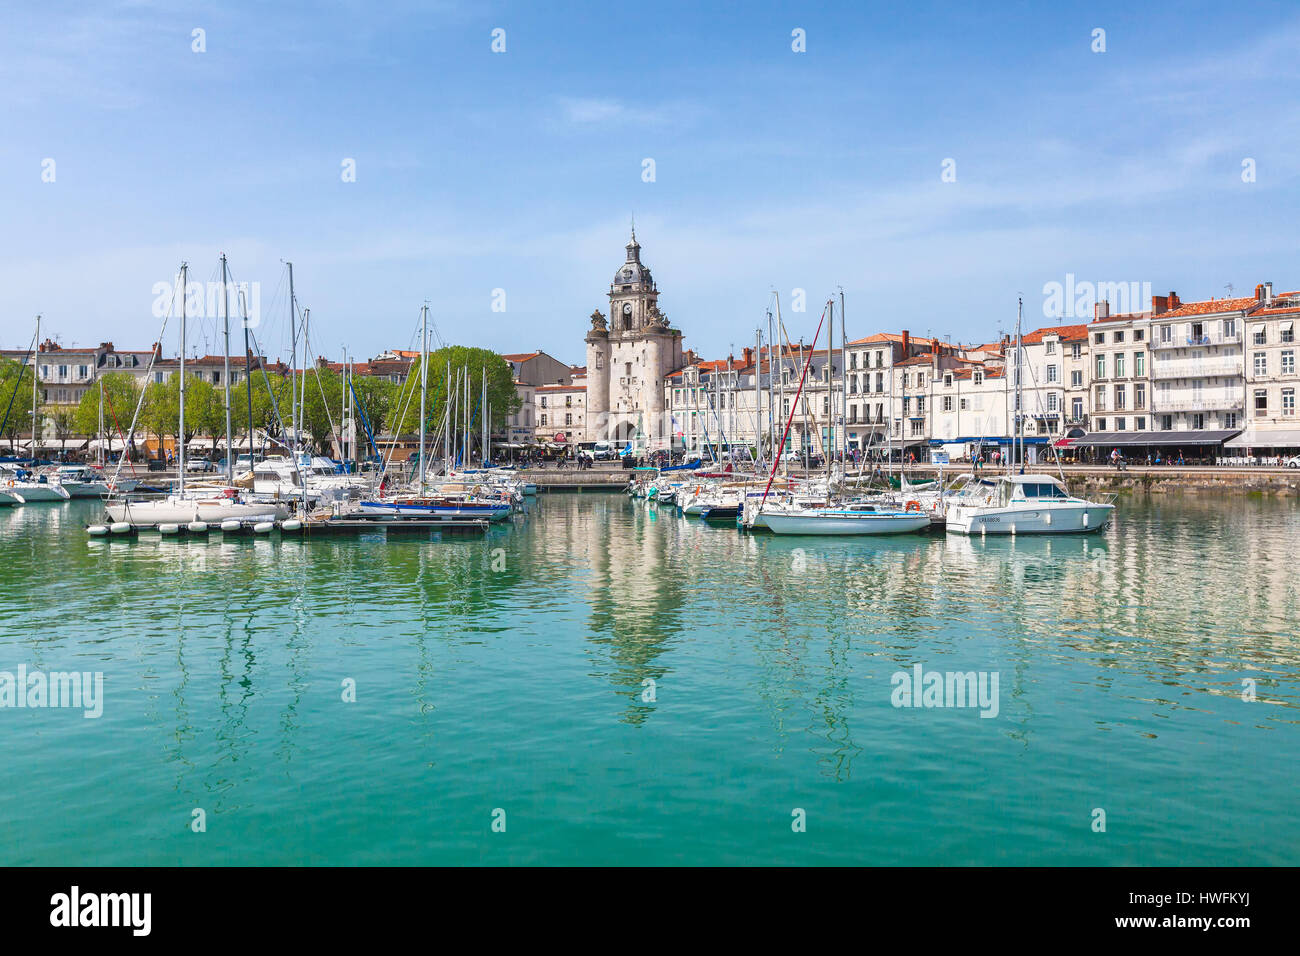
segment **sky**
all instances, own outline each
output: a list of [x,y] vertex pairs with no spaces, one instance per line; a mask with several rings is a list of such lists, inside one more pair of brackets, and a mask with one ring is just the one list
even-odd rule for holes
[[[1137,282],[1187,300],[1251,294],[1257,282],[1300,289],[1296,223],[1300,198],[1300,5],[1289,3],[706,3],[297,2],[257,3],[5,3],[0,10],[0,347],[27,348],[36,314],[60,344],[145,348],[157,339],[179,264],[188,261],[190,282],[216,283],[223,252],[235,281],[249,283],[255,336],[266,353],[288,355],[290,330],[285,261],[292,261],[298,306],[311,309],[311,351],[335,358],[417,346],[421,306],[429,305],[434,340],[585,362],[584,336],[623,258],[631,219],[670,321],[701,356],[720,357],[751,343],[777,296],[791,337],[811,339],[825,299],[843,289],[850,338],[893,329],[975,343],[1015,329],[1018,296],[1025,298],[1025,330],[1074,318],[1044,314],[1050,282]],[[189,323],[188,352],[219,352],[219,312]]]

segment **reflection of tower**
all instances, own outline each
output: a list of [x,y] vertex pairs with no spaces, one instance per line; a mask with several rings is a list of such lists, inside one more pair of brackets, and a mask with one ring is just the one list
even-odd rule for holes
[[657,308],[658,290],[649,268],[640,261],[640,246],[633,231],[626,248],[626,258],[610,285],[608,326],[598,311],[592,315],[592,328],[586,339],[588,346],[588,416],[595,419],[595,433],[620,441],[630,439],[643,430],[651,437],[666,437],[670,430],[665,418],[664,377],[682,366],[682,332],[669,327],[667,317]]

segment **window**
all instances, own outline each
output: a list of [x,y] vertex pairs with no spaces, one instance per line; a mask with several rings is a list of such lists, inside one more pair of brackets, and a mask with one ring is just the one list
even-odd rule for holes
[[1167,414],[1161,416],[1161,430],[1172,430],[1173,426],[1173,416]]
[[855,374],[850,377],[850,389],[849,387],[850,394],[857,394],[858,390],[858,376]]
[[945,373],[943,380],[944,387],[948,388],[952,387],[953,381],[953,377],[951,373]]
[[1082,387],[1082,372],[1079,370],[1073,370],[1071,373],[1071,387],[1075,388]]
[[1096,358],[1096,377],[1100,379],[1106,377],[1106,370],[1105,355],[1098,355]]
[[1047,409],[1049,413],[1054,413],[1058,411],[1058,395],[1054,392],[1050,392],[1047,397]]
[[905,417],[909,415],[910,407],[910,397],[904,396],[902,400],[902,413]]
[[1103,431],[1107,429],[1107,420],[1108,419],[1104,418],[1097,419],[1096,427],[1098,431]]
[[1253,334],[1253,345],[1265,345],[1267,341],[1265,326],[1259,325],[1255,327]]
[[1144,341],[1144,330],[1136,329],[1138,330],[1134,330],[1133,341],[1138,342]]
[[1048,383],[1054,383],[1058,381],[1058,367],[1054,364],[1047,366],[1046,370]]
[[540,407],[546,408],[548,400],[546,396],[542,396],[540,400]]
[[1075,343],[1072,345],[1071,354],[1072,359],[1077,360],[1081,358],[1081,343]]
[[80,365],[78,368],[78,379],[86,379],[89,375],[89,366],[85,365]]
[[943,396],[943,412],[951,412],[953,408],[952,400],[952,396]]
[[1238,427],[1238,417],[1236,413],[1229,412],[1222,415],[1223,425],[1224,428],[1230,429]]
[[1105,336],[1103,332],[1098,332],[1094,334],[1094,344],[1104,344]]
[[1263,414],[1267,412],[1267,392],[1263,389],[1254,391],[1254,408],[1256,413]]
[[1123,385],[1117,385],[1114,387],[1115,403],[1114,407],[1117,411],[1127,408],[1126,397],[1126,387]]
[[850,353],[850,369],[855,371],[858,367],[858,353]]
[[1140,383],[1136,383],[1134,387],[1134,409],[1143,409],[1145,406],[1145,396],[1146,388],[1145,384]]
[[1051,355],[1056,353],[1056,342],[1052,340],[1045,341],[1045,354]]
[[565,414],[565,425],[570,427],[573,423],[571,414]]
[[1118,431],[1122,431],[1126,430],[1126,419],[1121,417],[1115,420],[1115,429]]
[[1192,428],[1195,430],[1201,430],[1205,428],[1205,415],[1202,413],[1197,413],[1192,416]]
[[1280,341],[1283,343],[1290,343],[1294,342],[1294,332],[1292,323],[1283,323],[1281,328],[1280,337]]
[[1191,337],[1194,343],[1201,343],[1204,338],[1203,326],[1200,322],[1191,324]]
[[911,424],[911,432],[912,436],[919,436],[923,434],[924,422],[920,420],[914,420]]
[[1283,375],[1291,375],[1295,374],[1295,354],[1294,350],[1283,350],[1281,353],[1281,371]]
[[1125,377],[1125,357],[1124,353],[1116,353],[1114,357],[1115,373],[1115,377],[1120,378]]
[[1135,418],[1135,430],[1141,431],[1146,429],[1146,418],[1144,417],[1140,416]]
[[877,371],[876,376],[876,380],[875,391],[879,392],[883,391],[883,373]]
[[1083,417],[1083,400],[1079,398],[1073,398],[1071,408],[1071,421],[1082,421]]
[[1104,411],[1106,408],[1105,396],[1106,394],[1105,387],[1098,385],[1095,390],[1095,397],[1094,406],[1097,411]]
[[1137,352],[1133,354],[1134,364],[1134,373],[1135,377],[1143,377],[1145,374],[1145,352]]
[[1160,341],[1164,344],[1168,344],[1172,342],[1172,337],[1173,327],[1170,325],[1164,325],[1160,327]]
[[1254,376],[1259,377],[1263,377],[1267,375],[1267,353],[1263,352],[1255,352],[1253,355]]
[[918,416],[924,415],[925,409],[925,400],[924,396],[917,396],[917,412]]
[[572,396],[566,396],[565,401],[565,407],[572,407],[573,402],[572,401]]
[[1225,319],[1223,323],[1223,332],[1225,339],[1231,339],[1235,338],[1235,320],[1231,319]]
[[1113,335],[1113,341],[1116,343],[1120,343],[1124,342],[1125,338],[1125,333],[1121,330],[1116,330]]
[[1284,388],[1282,391],[1282,416],[1295,416],[1295,388]]
[[875,355],[876,359],[876,364],[875,362],[877,368],[883,367],[883,351],[876,351]]
[[969,406],[969,401],[965,398],[960,399],[959,408],[963,411],[968,410]]
[[547,425],[547,416],[544,414],[539,416],[539,423],[542,427]]
[[979,385],[983,383],[984,379],[984,372],[977,370],[972,373],[972,383],[975,385]]

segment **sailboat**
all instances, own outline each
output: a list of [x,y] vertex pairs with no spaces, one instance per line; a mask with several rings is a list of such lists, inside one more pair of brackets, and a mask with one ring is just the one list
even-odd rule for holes
[[[153,527],[164,533],[175,533],[182,525],[191,531],[204,531],[211,524],[232,520],[256,522],[280,519],[288,517],[288,506],[281,502],[262,503],[246,501],[235,487],[186,491],[185,440],[185,364],[186,330],[185,294],[188,264],[182,262],[180,276],[181,298],[179,380],[179,441],[177,447],[178,482],[177,491],[160,499],[133,501],[128,498],[109,501],[104,508],[111,524],[108,530],[116,532],[142,527]],[[127,441],[129,447],[147,389],[142,391]],[[91,526],[91,534],[103,534],[103,525]],[[229,374],[225,378],[227,410],[229,406]],[[227,415],[227,447],[230,448],[229,419]],[[150,369],[160,353],[156,350],[150,361]],[[223,287],[225,280],[225,259],[223,255]],[[228,353],[228,314],[226,320]]]

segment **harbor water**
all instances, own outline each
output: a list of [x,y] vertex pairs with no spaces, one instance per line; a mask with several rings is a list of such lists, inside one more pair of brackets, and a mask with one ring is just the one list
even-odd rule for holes
[[[1113,527],[1098,535],[1006,539],[934,535],[840,539],[745,535],[615,493],[545,494],[508,523],[476,538],[192,538],[87,539],[94,501],[0,509],[0,671],[103,673],[101,716],[73,708],[0,707],[0,863],[7,865],[262,864],[791,864],[1298,865],[1300,858],[1293,769],[1300,760],[1298,507],[1290,501],[1169,496],[1121,501]],[[994,695],[981,701],[900,699],[901,688],[934,673],[975,674]]]

